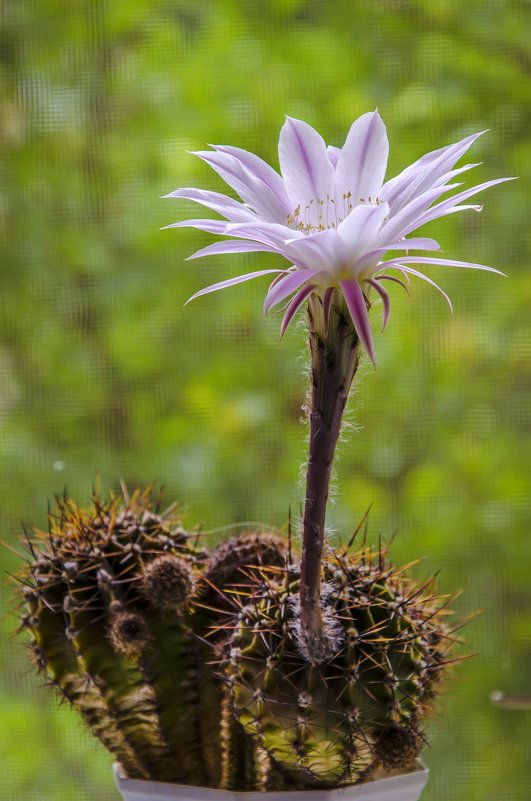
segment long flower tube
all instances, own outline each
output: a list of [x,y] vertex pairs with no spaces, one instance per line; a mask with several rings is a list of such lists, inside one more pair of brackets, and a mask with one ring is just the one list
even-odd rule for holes
[[320,134],[305,122],[287,116],[279,141],[280,174],[253,153],[237,147],[220,145],[197,153],[239,195],[240,201],[220,193],[194,188],[178,189],[165,197],[192,200],[221,215],[224,219],[196,219],[180,221],[165,227],[191,227],[228,238],[200,249],[190,259],[227,253],[268,252],[284,257],[290,266],[241,274],[197,291],[191,299],[263,276],[274,276],[264,299],[265,313],[282,303],[286,304],[280,328],[282,336],[301,308],[308,309],[312,378],[309,451],[304,514],[301,571],[301,644],[314,662],[327,657],[327,635],[323,623],[321,587],[321,559],[325,541],[325,517],[333,459],[349,392],[362,349],[375,365],[375,353],[369,313],[374,298],[382,303],[384,329],[390,317],[390,298],[387,288],[396,282],[407,290],[412,276],[429,283],[442,294],[451,309],[451,300],[442,288],[417,267],[455,267],[504,274],[486,265],[422,254],[440,250],[438,241],[424,236],[412,236],[419,227],[441,217],[467,210],[481,211],[482,206],[466,202],[476,194],[512,178],[497,178],[445,196],[463,185],[454,179],[478,165],[455,166],[483,131],[424,155],[394,178],[384,182],[389,148],[386,128],[377,110],[363,115],[352,124],[343,148],[327,147]]

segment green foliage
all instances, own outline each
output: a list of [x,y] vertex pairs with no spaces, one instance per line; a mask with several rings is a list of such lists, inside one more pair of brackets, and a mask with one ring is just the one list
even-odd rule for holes
[[[275,163],[277,135],[285,113],[304,117],[338,145],[355,116],[378,105],[391,135],[391,173],[427,151],[477,129],[491,129],[474,149],[478,180],[513,174],[521,179],[485,197],[482,215],[457,215],[428,229],[445,244],[445,253],[499,267],[509,279],[458,273],[433,274],[454,298],[454,319],[428,287],[414,285],[411,299],[394,292],[392,318],[384,336],[375,335],[379,369],[366,371],[351,418],[362,430],[345,438],[336,479],[341,492],[329,516],[334,529],[345,532],[372,501],[372,530],[386,537],[399,530],[395,546],[399,560],[426,555],[447,590],[466,587],[460,611],[486,610],[466,632],[476,659],[465,665],[432,732],[430,798],[434,801],[526,801],[529,797],[529,715],[490,708],[487,694],[497,687],[522,693],[528,689],[531,638],[529,449],[531,366],[528,195],[531,155],[528,135],[530,124],[528,5],[520,0],[369,0],[322,3],[305,0],[190,2],[179,0],[3,1],[0,51],[0,146],[4,154],[0,206],[3,275],[0,299],[0,478],[2,539],[16,542],[20,520],[42,522],[47,496],[64,486],[83,499],[97,470],[107,485],[121,475],[132,485],[157,478],[189,506],[189,519],[216,528],[251,519],[281,526],[303,497],[297,478],[305,447],[301,427],[303,334],[292,331],[278,344],[278,320],[261,318],[262,287],[248,285],[181,310],[185,299],[200,287],[233,274],[226,258],[188,266],[183,259],[210,237],[157,230],[193,210],[158,198],[178,186],[211,186],[210,172],[185,152],[215,141],[244,146]],[[17,625],[11,615],[2,622],[0,706],[1,797],[34,801],[114,799],[107,759],[80,730],[73,717],[46,704],[32,677],[21,670],[25,651],[6,635]],[[271,265],[273,260],[242,255],[249,270]],[[13,572],[17,559],[4,551],[3,568]]]

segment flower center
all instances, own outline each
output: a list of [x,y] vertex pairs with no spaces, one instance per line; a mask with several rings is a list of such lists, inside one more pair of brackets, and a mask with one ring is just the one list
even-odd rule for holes
[[[354,207],[352,200],[352,193],[348,191],[342,195],[340,202],[327,195],[325,199],[313,198],[303,209],[300,203],[292,213],[286,216],[286,225],[308,235],[327,230],[336,229],[345,218],[350,214]],[[369,196],[365,198],[359,198],[359,205],[380,205],[381,201],[378,197],[373,198]]]

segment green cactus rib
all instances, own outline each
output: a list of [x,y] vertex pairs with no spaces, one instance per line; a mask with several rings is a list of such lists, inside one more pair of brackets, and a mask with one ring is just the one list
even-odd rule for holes
[[211,767],[205,759],[203,739],[205,722],[198,713],[200,690],[198,683],[198,644],[189,630],[179,620],[163,617],[151,611],[146,615],[156,649],[150,648],[144,656],[144,663],[157,703],[160,727],[172,755],[171,764],[171,781],[210,787],[215,780],[211,772]]
[[221,787],[226,790],[237,791],[251,791],[259,789],[259,768],[256,742],[245,731],[243,726],[236,717],[230,698],[226,694],[223,699],[221,725],[222,763]]
[[171,780],[172,754],[162,735],[158,713],[157,701],[154,691],[138,664],[130,658],[115,651],[107,639],[105,626],[93,617],[92,611],[70,611],[70,625],[73,629],[72,640],[84,670],[98,688],[113,719],[134,751],[138,762],[148,775],[157,775],[164,779]]
[[[293,570],[280,581],[278,573],[257,576],[254,594],[237,618],[234,634],[224,648],[224,668],[235,711],[246,731],[258,741],[276,765],[309,786],[337,786],[358,781],[382,764],[398,763],[405,768],[418,753],[423,739],[417,727],[444,669],[445,640],[440,607],[386,566],[382,552],[376,556],[366,549],[348,559],[343,553],[330,556],[323,570],[323,619],[331,653],[318,664],[309,663],[297,616],[299,581]],[[386,740],[394,755],[386,762],[385,751]]]
[[65,635],[64,614],[54,611],[56,600],[49,591],[40,598],[37,590],[25,594],[30,620],[25,624],[32,636],[32,645],[36,660],[60,695],[72,706],[78,709],[92,732],[123,766],[130,776],[136,778],[147,778],[147,774],[141,768],[132,749],[115,724],[95,684],[83,671],[72,643]]

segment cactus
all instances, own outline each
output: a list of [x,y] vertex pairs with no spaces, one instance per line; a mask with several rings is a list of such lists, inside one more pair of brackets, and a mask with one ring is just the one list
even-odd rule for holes
[[49,532],[29,546],[32,556],[22,577],[24,614],[21,628],[30,632],[36,665],[60,695],[81,713],[86,723],[130,777],[239,790],[288,789],[335,786],[360,781],[380,767],[393,769],[411,764],[423,743],[421,723],[443,672],[452,638],[444,628],[438,603],[388,564],[383,551],[375,554],[365,547],[353,554],[328,552],[322,575],[322,616],[326,649],[318,660],[300,627],[300,566],[286,542],[275,534],[247,531],[210,549],[198,546],[199,536],[185,532],[175,512],[160,513],[148,489],[102,501],[96,496],[86,512],[64,498],[50,519]]
[[197,641],[192,635],[186,618],[201,556],[173,513],[160,514],[153,506],[149,490],[124,497],[115,496],[105,505],[95,496],[92,508],[85,512],[66,499],[59,500],[57,514],[51,516],[45,547],[31,546],[35,558],[26,573],[24,594],[27,611],[21,626],[30,632],[37,665],[66,700],[79,710],[90,727],[131,777],[183,782],[211,783],[204,765],[201,742],[201,726],[209,724],[194,713],[199,691],[197,684]]
[[355,554],[329,553],[323,571],[322,617],[326,634],[328,652],[320,661],[310,661],[305,637],[301,635],[299,596],[300,569],[260,571],[256,576],[253,594],[237,616],[232,638],[223,647],[222,662],[234,709],[243,727],[258,743],[287,781],[297,786],[332,787],[354,783],[381,769],[407,768],[412,764],[425,740],[419,728],[443,674],[452,639],[441,622],[445,609],[387,563],[382,550],[376,554],[365,548]]

